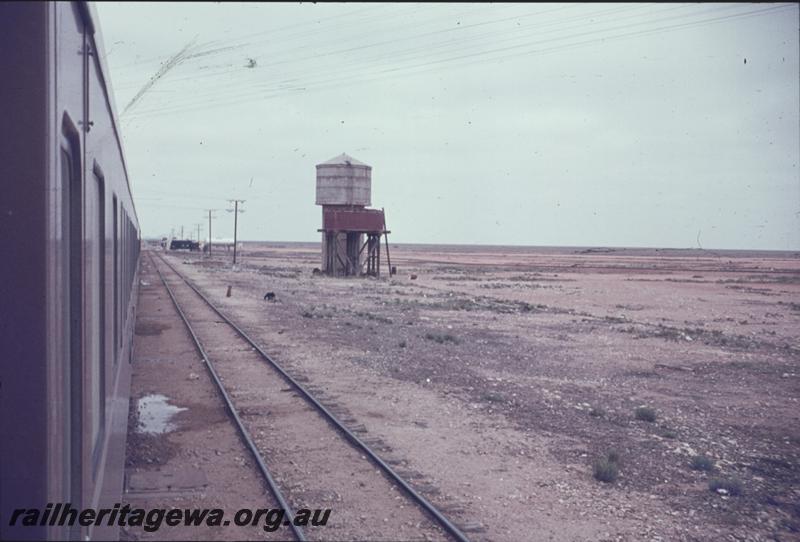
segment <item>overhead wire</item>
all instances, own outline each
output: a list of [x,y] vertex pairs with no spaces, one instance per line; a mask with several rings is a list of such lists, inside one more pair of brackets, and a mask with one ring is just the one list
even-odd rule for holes
[[[618,26],[611,29],[605,28],[552,39],[533,42],[453,57],[433,60],[412,66],[386,68],[372,75],[384,76],[405,70],[416,70],[413,74],[426,73],[418,68],[432,68],[437,69],[440,64],[466,60],[476,57],[483,57],[492,53],[506,53],[499,57],[492,57],[488,60],[495,61],[523,55],[542,54],[584,46],[601,41],[607,41],[648,34],[658,33],[739,18],[754,16],[786,8],[792,6],[771,6],[771,7],[719,17],[704,18],[679,24],[662,26],[614,35],[600,37],[543,49],[525,50],[510,54],[507,52],[520,48],[594,34],[611,30],[623,30],[647,23],[640,23]],[[233,100],[208,104],[204,102],[179,105],[176,109],[165,108],[141,111],[142,115],[184,111],[190,108],[226,105],[230,103],[238,103],[256,96],[268,99],[287,92],[282,91],[271,94],[263,95],[263,88],[259,88],[256,92],[245,92],[232,96]],[[346,77],[335,80],[327,80],[311,83],[319,85],[314,89],[327,88],[320,83],[337,83],[347,84]],[[376,81],[377,77],[368,77],[357,82]],[[473,64],[475,62],[462,63],[458,66]],[[313,85],[306,84],[305,91]]]
[[[513,20],[517,20],[524,17],[539,15],[562,10],[574,5],[551,10],[525,14],[472,24],[461,25],[454,27],[405,36],[400,39],[386,40],[379,42],[358,45],[358,46],[332,50],[300,57],[290,57],[259,64],[259,69],[267,68],[285,64],[299,63],[305,60],[319,60],[326,57],[344,54],[388,44],[416,40],[422,38],[455,31],[464,32],[471,28]],[[236,69],[202,74],[192,74],[171,78],[172,83],[184,80],[197,80],[208,77],[213,77],[240,70]],[[487,36],[491,37],[507,33],[507,29],[485,33],[479,37]],[[411,51],[430,50],[429,44],[415,46]],[[457,46],[466,42],[456,38],[447,42]],[[533,27],[547,26],[560,23],[556,22],[538,23]],[[628,7],[616,8],[610,13],[632,8]],[[476,37],[472,36],[468,41],[474,41]],[[647,7],[641,4],[634,8]],[[605,14],[605,12],[593,12],[597,14]],[[530,28],[530,24],[522,28]],[[336,44],[340,43],[339,39]]]
[[[349,77],[349,72],[357,73],[362,70],[364,65],[387,60],[387,57],[396,64],[400,62],[432,57],[434,52],[443,52],[455,48],[464,49],[481,45],[478,42],[487,38],[493,39],[494,44],[523,39],[525,35],[508,35],[507,31],[503,30],[486,33],[466,39],[455,39],[440,43],[426,44],[399,51],[393,51],[389,53],[382,53],[377,56],[359,59],[351,69],[338,64],[329,72],[339,76],[339,81]],[[224,83],[193,94],[195,100],[211,95],[219,91],[225,92],[237,84]],[[291,74],[284,73],[282,80],[270,83],[288,84],[298,80],[291,78]],[[525,26],[527,27],[542,28],[562,23],[562,21],[557,21]],[[621,9],[630,9],[626,7],[604,12],[596,12],[595,15],[606,15],[616,13]],[[543,35],[564,30],[559,28],[537,33],[537,35]],[[327,80],[328,74],[315,71],[317,78],[321,77]],[[282,60],[269,65],[292,62],[292,60]],[[309,70],[300,67],[296,73],[305,73]],[[669,7],[666,11],[680,8],[686,6]],[[621,20],[639,15],[635,14],[630,16],[616,19]],[[506,35],[506,38],[496,39],[497,35]]]
[[[165,63],[163,63],[155,75],[151,77],[145,85],[130,102],[121,115],[123,122],[132,108],[142,97],[145,92],[152,93],[151,89],[156,82],[160,82],[164,77],[168,71],[174,71],[181,65],[192,61],[190,60],[216,54],[230,50],[234,48],[230,44],[212,49],[199,49],[194,46],[192,52],[182,51]],[[356,20],[349,23],[355,25],[362,24],[363,21]],[[133,87],[124,85],[116,85],[116,89]],[[236,68],[229,68],[223,71],[236,71]],[[171,92],[162,90],[161,89],[160,94]],[[378,14],[371,17],[382,16],[384,15]],[[213,44],[219,41],[208,42]],[[316,32],[322,32],[321,29]],[[171,76],[170,79],[175,80]]]
[[[321,54],[317,53],[303,57],[289,57],[277,61],[260,63],[258,68],[263,68],[288,63],[292,63],[312,59],[317,60],[322,57],[351,52],[367,48],[379,46],[392,41],[404,41],[415,40],[428,35],[455,32],[463,32],[475,27],[498,23],[570,9],[578,6],[573,4],[549,10],[540,11],[518,14],[514,16],[475,23],[456,26],[424,33],[404,36],[398,39],[368,44],[361,44],[355,47],[329,51]],[[234,65],[232,60],[225,65],[220,65],[218,70],[200,74],[191,74],[180,77],[171,76],[171,82],[175,82],[190,79],[200,79],[208,77],[215,77],[238,71],[242,64]],[[288,47],[283,50],[269,51],[269,54],[278,56],[284,52],[295,53],[300,50],[305,50],[315,45],[325,48],[326,44],[310,44],[306,42],[301,46]],[[341,28],[336,28],[337,36],[331,45],[339,45],[343,42],[340,34]],[[249,57],[259,57],[259,49],[247,51]],[[436,19],[424,21],[420,26],[428,25],[436,22]],[[362,35],[350,36],[350,41],[363,39]],[[448,13],[447,18],[458,17],[464,13],[456,14]],[[123,85],[119,88],[130,88]],[[631,9],[628,7],[620,9]]]
[[[266,33],[275,34],[279,34],[285,30],[308,25],[315,25],[324,20],[326,21],[346,17],[352,17],[353,14],[358,13],[372,9],[372,5],[371,7],[364,8],[350,12],[338,14],[327,17],[301,22],[251,34],[250,36],[260,35]],[[139,60],[126,64],[121,65],[115,68],[123,74],[127,69],[145,64],[164,62],[165,56],[161,55]],[[238,39],[246,39],[248,35],[229,40],[229,45],[235,45]],[[203,43],[202,46],[210,46],[222,40],[211,40],[213,41]]]
[[[193,98],[204,97],[214,93],[214,91],[227,93],[227,88],[240,86],[240,83],[235,83],[222,84],[222,87],[218,86],[206,92],[193,92]],[[422,55],[410,56],[410,60],[417,58],[428,58],[431,54],[431,44],[425,44],[411,49],[407,51],[413,53],[422,51]],[[580,19],[587,17],[593,17],[615,13],[622,9],[631,9],[630,5],[622,8],[617,8],[610,10],[604,10],[587,13],[584,17],[577,17]],[[547,21],[533,25],[534,29],[556,25],[575,20],[576,16],[567,19],[552,21]],[[454,41],[445,45],[449,47],[454,46],[465,45],[470,42],[474,42],[477,38],[473,36],[467,40]],[[282,80],[269,82],[270,84],[287,85],[293,83],[295,80],[285,74]],[[338,64],[332,68],[332,72],[340,76],[348,71],[346,68]],[[357,71],[363,69],[364,61],[357,61],[350,71]],[[508,31],[504,30],[496,31],[489,34],[490,37],[498,34],[504,34]],[[404,55],[393,54],[392,58],[395,62]],[[328,74],[316,72],[317,78],[321,77],[326,78]],[[308,68],[298,67],[299,73],[308,72]],[[519,39],[523,36],[513,36],[503,41],[508,41],[508,39]],[[256,89],[262,89],[265,87],[261,86]],[[412,39],[418,36],[411,36]],[[478,36],[479,39],[485,36]],[[508,20],[513,18],[502,19]],[[526,26],[531,28],[531,25]],[[674,7],[668,9],[675,9]],[[368,47],[368,45],[361,47]]]
[[[214,40],[201,44],[197,46],[198,52],[193,56],[199,58],[203,56],[209,56],[230,50],[237,50],[245,46],[251,45],[248,43],[238,43],[236,38],[226,41],[222,40]],[[280,29],[275,31],[276,36],[266,41],[281,40],[282,43],[291,42],[293,38],[300,38],[306,41],[314,35],[327,33],[329,29],[319,29],[310,32],[306,31],[286,36],[280,36]],[[376,14],[369,17],[349,21],[345,24],[337,27],[337,31],[352,26],[362,26],[379,17],[385,17],[385,14]],[[120,71],[122,83],[119,88],[129,88],[138,84],[136,81],[139,77],[139,72],[132,72],[132,83],[125,84],[125,73],[128,68],[121,67],[115,69]],[[314,22],[299,23],[285,28],[316,24],[320,21],[312,21]],[[159,65],[164,63],[163,57],[158,57],[153,60],[160,62]],[[211,49],[207,48],[221,42],[224,44]],[[336,15],[328,19],[335,19],[347,15]],[[402,8],[407,10],[407,5]]]
[[[285,52],[295,53],[299,50],[304,50],[319,44],[309,42],[309,37],[317,34],[329,36],[332,29],[322,28],[311,34],[305,32],[296,35],[303,40],[302,45],[291,45],[291,38],[295,36],[273,38],[260,43],[266,43],[280,39],[281,45],[286,45],[285,49],[276,51],[269,51],[269,54],[281,54]],[[216,77],[238,71],[242,66],[240,57],[236,65],[233,60],[227,60],[227,64],[217,65],[218,69],[209,71],[202,74],[194,74],[182,77],[170,76],[170,81],[174,82],[190,78]],[[377,14],[366,20],[360,20],[352,21],[345,25],[335,27],[336,35],[335,45],[341,44],[343,40],[342,35],[344,29],[355,25],[358,29],[366,27],[371,20],[377,18],[385,18],[384,14]],[[256,48],[251,48],[247,53],[248,58],[257,58],[265,52]],[[141,83],[135,81],[126,85],[123,80],[116,88],[122,90],[129,88],[138,87]],[[437,18],[429,18],[416,26],[420,26],[437,23]],[[348,36],[350,41],[363,39],[360,34]],[[457,17],[464,13],[447,13],[448,17]],[[234,47],[227,46],[219,48],[220,52]],[[396,22],[398,18],[393,16],[389,21]],[[412,14],[414,11],[407,11],[405,15]],[[208,69],[204,65],[202,69]],[[262,61],[261,67],[265,66]]]

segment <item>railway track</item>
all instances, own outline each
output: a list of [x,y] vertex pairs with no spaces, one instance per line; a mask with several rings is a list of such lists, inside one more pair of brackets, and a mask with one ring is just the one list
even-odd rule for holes
[[332,526],[314,532],[321,538],[395,539],[412,536],[450,538],[463,542],[469,540],[443,513],[416,491],[380,457],[299,382],[269,356],[260,345],[163,257],[150,252],[151,262],[188,330],[211,375],[242,438],[252,455],[269,489],[286,513],[287,522],[298,540],[307,540],[307,533],[293,524],[294,511],[291,505],[300,501],[307,508],[319,508],[331,501],[345,503],[344,507],[331,510]]

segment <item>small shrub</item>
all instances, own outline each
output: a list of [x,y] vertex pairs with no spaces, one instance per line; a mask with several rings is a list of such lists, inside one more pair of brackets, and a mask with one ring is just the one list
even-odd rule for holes
[[615,450],[610,450],[603,457],[596,459],[593,465],[593,471],[595,479],[607,483],[613,483],[619,477],[619,467],[621,459],[620,454]]
[[589,411],[590,416],[595,417],[604,417],[606,413],[604,409],[602,407],[596,406],[597,407],[592,407]]
[[407,344],[406,340],[402,339],[398,344],[399,347],[402,348],[406,348]]
[[442,344],[449,342],[455,344],[459,342],[457,338],[450,334],[426,333],[425,338],[436,342]]
[[312,313],[308,311],[304,311],[302,314],[302,317],[307,318],[313,318],[313,313]]
[[667,429],[662,432],[662,437],[669,439],[673,439],[677,438],[678,435],[675,431],[670,429]]
[[714,466],[714,461],[707,456],[703,455],[697,455],[692,458],[691,463],[691,468],[694,470],[705,471],[709,471],[713,470]]
[[593,467],[594,477],[599,481],[607,483],[613,483],[618,478],[619,472],[619,467],[617,463],[606,458],[600,458],[595,461]]
[[656,410],[650,407],[646,407],[642,406],[635,409],[635,416],[637,420],[649,422],[655,422],[656,418]]
[[709,483],[709,489],[714,492],[720,492],[717,490],[723,490],[732,496],[739,496],[742,492],[742,484],[740,480],[734,477],[735,478],[721,479],[712,479]]
[[390,324],[392,323],[392,320],[388,318],[370,313],[358,311],[354,313],[357,316],[373,321]]
[[492,392],[488,392],[481,395],[483,401],[497,403],[504,401],[501,395],[497,393]]

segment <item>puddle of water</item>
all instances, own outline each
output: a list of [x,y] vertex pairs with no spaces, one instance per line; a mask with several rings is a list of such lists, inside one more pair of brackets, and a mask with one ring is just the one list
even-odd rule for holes
[[152,394],[140,398],[137,403],[138,418],[139,422],[138,432],[150,434],[162,434],[173,430],[177,427],[171,421],[172,417],[176,414],[187,409],[168,404],[169,398],[160,394]]

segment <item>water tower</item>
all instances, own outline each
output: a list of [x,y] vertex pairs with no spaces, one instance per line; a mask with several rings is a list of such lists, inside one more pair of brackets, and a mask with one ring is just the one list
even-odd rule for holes
[[371,202],[371,167],[344,153],[316,166],[316,204],[322,206],[322,240],[322,272],[331,276],[341,276],[380,275],[380,237],[384,234],[386,241],[387,261],[389,257],[388,238],[383,210],[367,209]]

